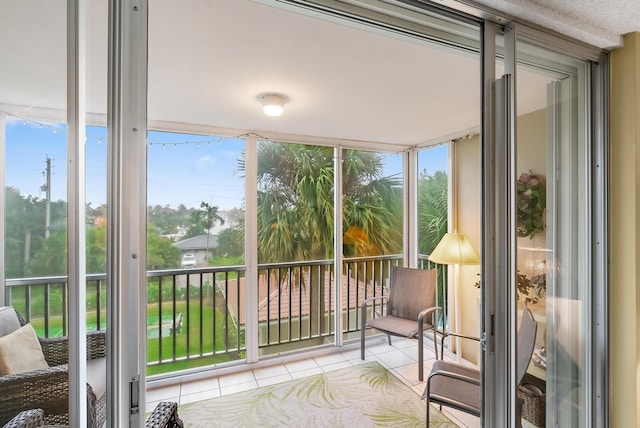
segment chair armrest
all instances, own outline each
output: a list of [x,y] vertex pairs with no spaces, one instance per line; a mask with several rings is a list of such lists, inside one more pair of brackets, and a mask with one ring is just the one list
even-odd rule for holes
[[68,369],[67,364],[18,374],[0,376],[0,424],[4,423],[24,409],[41,408],[46,414],[61,415],[68,415],[68,398],[69,394]]
[[[384,296],[380,295],[382,296],[376,296],[369,298],[363,300],[361,306],[361,316],[362,328],[364,329],[366,325],[366,312],[367,304],[374,301],[379,300],[388,301],[388,296]],[[373,318],[375,318],[375,312],[374,314]]]
[[421,311],[418,316],[418,322],[419,324],[422,320],[422,323],[424,323],[425,317],[430,314],[431,314],[432,318],[432,320],[431,324],[435,330],[435,325],[433,321],[433,315],[438,311],[442,311],[442,307],[431,307]]
[[[432,371],[428,377],[426,386],[421,398],[429,400],[436,399],[440,395],[431,396],[431,383],[434,378],[441,377],[457,380],[471,385],[480,386],[481,384],[480,379],[461,374],[443,370],[435,370],[437,371]],[[470,411],[469,404],[458,400],[457,398],[451,397],[447,397],[458,404],[461,410],[467,408],[465,411]],[[430,406],[428,402],[426,406]]]
[[67,337],[56,337],[54,338],[39,338],[39,340],[45,359],[50,366],[59,366],[68,363],[69,346]]
[[480,338],[475,336],[471,336],[459,333],[453,332],[442,332],[441,335],[442,335],[441,340],[441,358],[444,359],[444,342],[446,337],[449,336],[459,337],[459,338],[472,340],[475,341],[480,342]]
[[479,386],[481,385],[480,379],[478,379],[468,376],[456,373],[443,370],[438,370],[431,372],[428,378],[427,385],[427,389],[429,389],[430,382],[433,377],[441,376],[458,380],[471,384]]
[[183,421],[178,417],[177,410],[177,403],[173,402],[160,402],[148,418],[145,425],[146,428],[183,428]]
[[44,413],[42,409],[32,409],[28,410],[22,411],[7,423],[2,428],[35,428],[39,427],[44,426]]
[[106,358],[106,331],[102,330],[103,331],[93,331],[87,333],[87,359]]
[[[53,416],[57,420],[68,418],[69,380],[68,365],[66,364],[17,374],[0,376],[0,425],[22,410],[27,409],[42,408],[47,419]],[[87,383],[87,412],[95,417],[97,405],[97,399],[91,385]]]
[[[39,339],[45,359],[50,366],[56,366],[68,363],[68,356],[69,352],[68,337],[60,337],[56,338],[41,338]],[[93,331],[87,333],[86,339],[87,351],[87,359],[91,359],[102,358],[106,356],[106,331]]]
[[363,306],[370,302],[377,300],[383,300],[388,301],[389,297],[388,296],[384,296],[380,295],[382,296],[376,296],[368,298],[362,301],[361,307],[362,306]]

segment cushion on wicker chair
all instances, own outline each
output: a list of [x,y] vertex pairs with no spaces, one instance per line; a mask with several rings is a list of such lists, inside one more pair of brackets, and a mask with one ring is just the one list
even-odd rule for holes
[[6,307],[0,307],[0,338],[19,329],[21,326],[18,318],[14,309],[11,307],[4,306]]
[[0,375],[6,375],[22,373],[36,370],[50,368],[46,361],[39,341],[36,332],[30,324],[26,325],[11,333],[5,336],[0,338]]

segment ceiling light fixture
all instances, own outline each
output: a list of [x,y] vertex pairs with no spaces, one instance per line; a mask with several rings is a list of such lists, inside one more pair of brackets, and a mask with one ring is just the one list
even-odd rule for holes
[[283,114],[285,100],[284,100],[283,96],[275,94],[265,94],[260,97],[262,104],[264,113],[269,116],[279,116]]

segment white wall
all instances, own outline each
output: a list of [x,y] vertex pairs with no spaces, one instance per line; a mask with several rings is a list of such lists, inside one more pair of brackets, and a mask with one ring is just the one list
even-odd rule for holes
[[[457,215],[458,219],[457,230],[468,235],[471,242],[480,256],[481,244],[481,174],[479,137],[460,140],[455,143],[456,162],[455,168],[457,187]],[[539,110],[517,118],[517,163],[516,170],[518,174],[531,171],[546,176],[546,110]],[[472,285],[478,280],[479,266],[461,266],[458,284],[460,319],[460,332],[474,336],[479,336],[479,301],[480,291]],[[526,238],[518,238],[518,246],[526,248],[544,248],[546,240],[542,232],[532,239]],[[472,342],[462,341],[462,351],[464,358],[476,363],[479,354],[478,345]],[[531,262],[531,255],[520,257],[522,262]]]

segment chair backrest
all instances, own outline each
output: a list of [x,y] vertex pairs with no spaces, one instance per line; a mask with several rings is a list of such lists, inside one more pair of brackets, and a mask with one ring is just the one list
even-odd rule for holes
[[11,307],[7,306],[5,307],[0,307],[0,337],[7,335],[20,328],[23,324],[20,320],[20,315]]
[[526,308],[523,311],[522,319],[518,333],[517,354],[517,358],[518,384],[520,384],[529,365],[533,352],[535,344],[537,331],[537,324],[530,309]]
[[[435,306],[436,286],[436,271],[410,268],[406,268],[395,266],[391,270],[390,291],[387,314],[416,321],[420,312],[425,309]],[[431,320],[424,320],[429,323]]]

